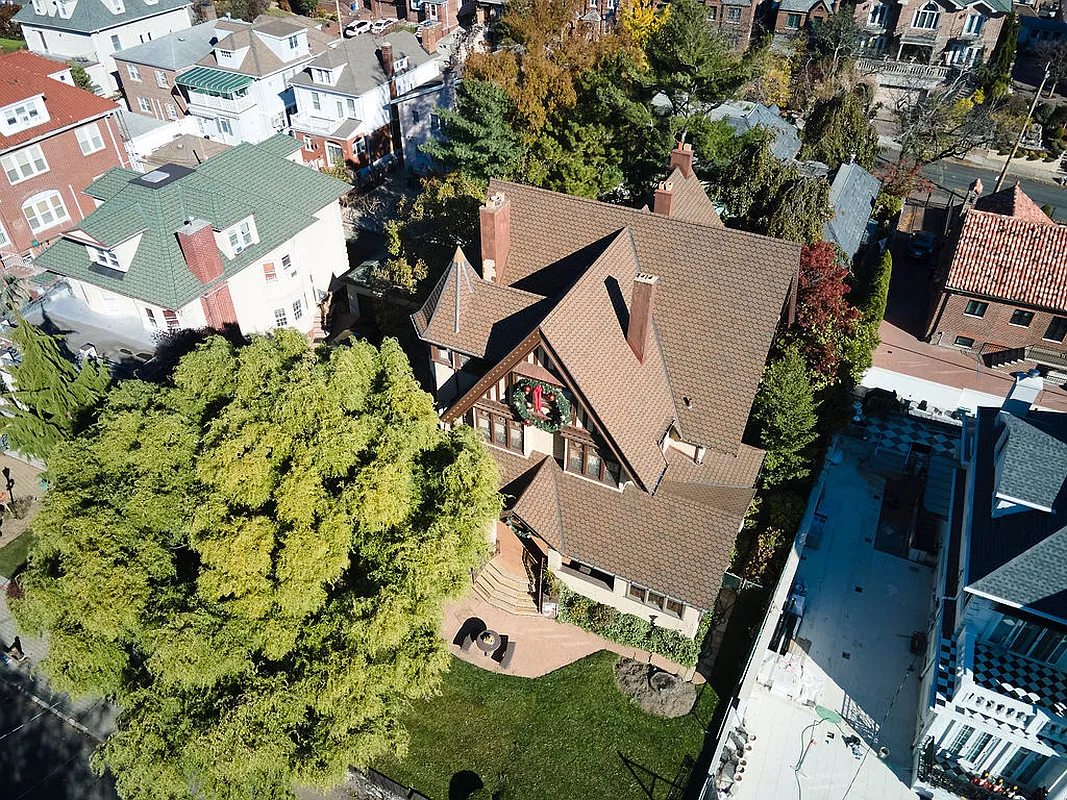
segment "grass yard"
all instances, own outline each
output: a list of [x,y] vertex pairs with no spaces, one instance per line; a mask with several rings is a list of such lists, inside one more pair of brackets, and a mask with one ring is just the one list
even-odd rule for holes
[[[618,656],[603,650],[540,678],[529,679],[491,673],[454,658],[439,696],[418,704],[404,720],[412,736],[410,753],[402,763],[392,759],[375,765],[382,773],[437,800],[465,800],[470,791],[449,786],[454,776],[467,770],[476,774],[492,792],[506,787],[506,800],[589,800],[603,798],[648,798],[622,757],[626,757],[647,788],[653,784],[652,772],[670,781],[676,776],[686,755],[697,757],[703,742],[704,729],[717,701],[710,687],[704,690],[694,713],[671,721],[643,713],[615,688],[612,667]],[[664,798],[670,784],[655,779],[654,798]]]
[[0,549],[0,575],[10,578],[20,566],[25,563],[33,543],[33,534],[27,531],[21,534],[9,544]]
[[14,39],[0,38],[0,50],[4,53],[13,52],[20,49],[24,49],[26,45],[25,41]]

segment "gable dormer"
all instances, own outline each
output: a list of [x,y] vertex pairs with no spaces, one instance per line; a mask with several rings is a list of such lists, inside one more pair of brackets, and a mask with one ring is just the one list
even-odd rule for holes
[[215,48],[213,52],[216,62],[219,66],[234,69],[239,69],[244,60],[249,48],[246,47],[234,49],[223,45]]
[[310,52],[306,29],[289,26],[290,30],[253,30],[253,33],[261,43],[267,47],[277,58],[284,62],[289,62],[307,56]]
[[7,136],[40,125],[49,121],[50,117],[42,93],[8,105],[0,109],[0,133]]
[[336,86],[344,68],[344,64],[330,68],[315,66],[309,68],[310,75],[314,83],[326,86]]
[[56,9],[58,17],[65,19],[70,19],[77,5],[78,0],[56,0]]
[[101,0],[102,3],[107,10],[112,14],[117,16],[125,13],[125,7],[124,0]]

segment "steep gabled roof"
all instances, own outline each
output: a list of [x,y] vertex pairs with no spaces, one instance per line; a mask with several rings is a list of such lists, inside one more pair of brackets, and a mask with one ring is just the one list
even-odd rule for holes
[[672,214],[674,218],[694,223],[719,227],[724,227],[719,215],[696,174],[692,172],[687,178],[679,168],[674,168],[666,180],[673,185],[674,199]]
[[830,189],[829,204],[835,216],[823,225],[823,240],[838,245],[850,258],[854,257],[859,249],[882,183],[867,170],[855,163],[845,163],[839,167]]
[[1055,225],[1056,223],[1045,214],[1037,204],[1022,191],[1020,184],[1016,182],[1013,186],[995,193],[978,198],[975,205],[978,210],[1008,216],[1028,222],[1044,225]]
[[0,135],[0,152],[59,130],[118,111],[119,107],[116,103],[48,76],[66,70],[66,65],[26,51],[17,51],[0,57],[0,106],[6,106],[42,94],[49,119],[39,124],[10,135]]
[[[151,4],[143,0],[123,0],[123,12],[116,14],[106,7],[102,0],[77,0],[69,17],[65,18],[56,13],[50,14],[37,14],[31,2],[24,4],[13,18],[17,23],[51,29],[81,33],[92,33],[120,26],[124,24],[191,5],[190,0],[157,0]],[[54,10],[55,3],[46,3]]]

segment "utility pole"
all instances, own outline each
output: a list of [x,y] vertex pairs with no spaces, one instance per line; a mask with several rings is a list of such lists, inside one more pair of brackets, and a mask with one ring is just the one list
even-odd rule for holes
[[1000,190],[1008,171],[1011,160],[1015,155],[1030,124],[1038,102],[1041,97],[1043,89],[1050,76],[1050,62],[1047,62],[1042,80],[1038,88],[1022,129],[1006,159],[994,188],[994,193]]

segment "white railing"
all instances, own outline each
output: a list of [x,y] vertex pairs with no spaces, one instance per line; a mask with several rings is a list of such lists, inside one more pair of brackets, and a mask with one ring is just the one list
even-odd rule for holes
[[950,67],[884,59],[860,58],[857,62],[858,69],[866,73],[877,73],[913,79],[919,81],[944,81],[951,71]]
[[307,114],[298,114],[290,118],[289,127],[294,130],[304,132],[329,136],[344,120],[338,120],[314,116]]
[[236,112],[246,111],[256,105],[256,100],[251,94],[231,99],[205,94],[190,90],[189,95],[190,110],[197,106],[205,108]]

